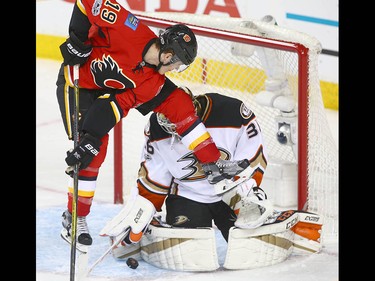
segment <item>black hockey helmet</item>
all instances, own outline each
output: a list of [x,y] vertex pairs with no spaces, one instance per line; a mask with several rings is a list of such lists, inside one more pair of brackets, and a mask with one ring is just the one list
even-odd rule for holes
[[172,50],[175,54],[176,58],[170,63],[177,61],[177,59],[181,60],[187,66],[191,64],[195,59],[197,55],[197,51],[198,47],[196,38],[194,34],[190,28],[183,24],[177,24],[166,28],[165,31],[161,32],[159,36],[161,45],[160,50],[160,54],[167,50]]

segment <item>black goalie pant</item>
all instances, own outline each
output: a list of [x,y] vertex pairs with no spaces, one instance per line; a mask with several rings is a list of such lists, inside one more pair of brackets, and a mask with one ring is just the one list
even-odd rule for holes
[[231,208],[227,204],[222,201],[211,203],[201,203],[176,195],[169,195],[166,200],[166,222],[174,227],[194,228],[201,227],[212,227],[212,220],[221,232],[225,240],[228,241],[229,229],[233,226],[236,219],[236,216]]

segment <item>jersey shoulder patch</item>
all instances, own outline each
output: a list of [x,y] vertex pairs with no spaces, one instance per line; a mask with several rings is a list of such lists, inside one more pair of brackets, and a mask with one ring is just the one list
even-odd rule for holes
[[254,114],[242,101],[236,98],[227,96],[221,94],[215,93],[207,93],[208,101],[206,105],[206,110],[207,114],[205,117],[205,122],[206,127],[225,127],[240,128],[244,125],[248,123],[253,118]]
[[128,13],[127,19],[126,20],[124,24],[133,30],[133,31],[137,29],[139,23],[139,19],[131,13]]
[[252,115],[253,113],[243,102],[240,107],[240,112],[241,116],[245,119],[249,119]]

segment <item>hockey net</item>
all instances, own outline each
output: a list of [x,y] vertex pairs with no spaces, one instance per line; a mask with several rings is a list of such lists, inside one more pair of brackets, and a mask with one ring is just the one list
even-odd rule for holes
[[[265,139],[265,146],[268,152],[268,167],[264,176],[263,189],[274,198],[285,196],[286,200],[275,200],[283,208],[293,207],[317,213],[324,217],[323,237],[338,237],[338,149],[331,133],[323,104],[318,73],[318,59],[321,49],[320,43],[314,38],[306,34],[280,27],[270,15],[260,20],[249,20],[177,13],[139,13],[137,17],[157,32],[172,24],[185,23],[193,30],[197,37],[198,45],[198,56],[192,65],[182,73],[173,73],[166,75],[178,85],[189,87],[196,95],[208,92],[216,92],[238,98],[245,102],[256,115]],[[115,203],[122,203],[122,195],[127,193],[135,183],[143,140],[143,127],[148,116],[144,118],[137,111],[135,119],[143,118],[144,123],[133,122],[130,114],[114,128],[114,151]]]

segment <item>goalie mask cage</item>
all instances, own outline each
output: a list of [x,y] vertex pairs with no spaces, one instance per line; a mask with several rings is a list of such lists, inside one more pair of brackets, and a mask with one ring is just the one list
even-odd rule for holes
[[[211,92],[216,92],[241,99],[256,115],[261,126],[268,155],[268,165],[275,163],[295,167],[297,203],[295,208],[317,213],[322,216],[324,220],[322,237],[338,237],[338,149],[330,131],[321,95],[318,72],[318,58],[321,51],[321,45],[315,38],[303,33],[283,28],[274,23],[272,16],[266,16],[260,20],[248,20],[237,18],[228,18],[180,13],[144,13],[136,14],[138,18],[151,27],[156,33],[170,25],[178,23],[185,23],[195,32],[198,43],[198,55],[193,64],[184,72],[167,74],[168,77],[178,85],[189,87],[195,95]],[[135,110],[130,110],[136,112],[136,119],[144,118],[142,125],[135,125],[131,120],[130,114],[114,128],[114,203],[123,203],[123,191],[126,195],[135,184],[143,141],[143,127],[146,123],[148,115],[144,117]],[[279,132],[285,137],[276,138]],[[262,185],[263,189],[268,193],[267,186]]]

